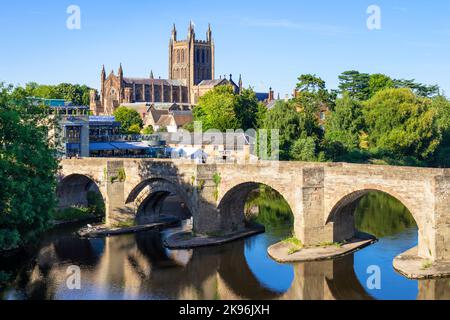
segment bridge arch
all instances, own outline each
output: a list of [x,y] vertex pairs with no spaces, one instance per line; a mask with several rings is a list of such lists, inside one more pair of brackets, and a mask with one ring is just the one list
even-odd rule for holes
[[280,190],[282,189],[271,184],[262,181],[254,180],[252,181],[246,181],[235,184],[223,191],[222,196],[218,200],[218,208],[220,213],[221,229],[224,230],[237,230],[245,227],[246,220],[245,213],[245,206],[250,194],[255,191],[261,186],[267,187],[276,192],[279,196],[285,200],[289,207],[293,216],[293,220],[295,220],[294,207],[290,197],[286,197]]
[[99,183],[92,177],[88,175],[75,173],[67,176],[61,177],[59,179],[56,190],[56,194],[59,201],[58,206],[59,209],[63,209],[71,207],[85,207],[89,206],[88,195],[90,191],[100,194],[104,203],[106,198],[102,189]]
[[425,226],[418,211],[414,209],[416,206],[406,197],[405,197],[399,192],[378,186],[372,185],[367,185],[360,188],[356,188],[337,195],[333,198],[331,210],[327,211],[326,226],[331,227],[333,238],[333,242],[339,242],[347,240],[353,237],[356,231],[354,215],[360,201],[363,197],[372,192],[377,192],[386,194],[400,202],[410,213],[418,227],[419,241],[419,248],[428,248],[428,245],[423,241],[422,236]]
[[154,178],[147,179],[141,182],[132,189],[126,200],[126,204],[134,204],[136,219],[138,223],[143,224],[151,222],[157,219],[160,215],[165,200],[169,197],[177,196],[181,202],[189,211],[192,216],[193,212],[193,205],[191,200],[185,187],[177,183],[161,177],[152,177]]

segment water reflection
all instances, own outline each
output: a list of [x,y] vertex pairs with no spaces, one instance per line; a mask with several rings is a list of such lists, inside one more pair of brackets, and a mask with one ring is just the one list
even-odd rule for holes
[[[373,228],[379,223],[385,236],[376,244],[358,252],[335,260],[297,264],[279,264],[268,258],[266,250],[268,246],[290,235],[291,223],[284,223],[268,228],[266,233],[244,240],[235,242],[224,246],[174,251],[163,248],[163,239],[176,230],[162,232],[154,231],[104,239],[83,240],[75,236],[70,229],[50,233],[43,240],[39,248],[24,260],[23,256],[18,259],[0,259],[0,269],[13,272],[15,280],[11,287],[0,291],[0,297],[4,299],[292,299],[308,300],[339,299],[450,299],[449,279],[418,281],[407,280],[392,269],[392,260],[394,256],[415,245],[417,241],[417,229],[410,225],[404,211],[398,210],[389,198],[370,195],[361,201],[356,220],[360,229]],[[81,290],[69,290],[66,285],[67,276],[66,271],[69,265],[78,265],[82,269]],[[367,272],[368,265],[379,265],[382,271],[382,290],[369,290],[366,284],[368,276]],[[380,222],[374,217],[376,212],[387,219],[397,217],[393,223]],[[391,214],[385,214],[383,210],[388,210]]]

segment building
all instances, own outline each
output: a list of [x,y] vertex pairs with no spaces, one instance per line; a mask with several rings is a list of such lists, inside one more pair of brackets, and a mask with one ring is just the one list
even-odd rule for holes
[[[237,85],[233,80],[232,76],[215,78],[215,47],[210,25],[207,31],[205,40],[198,40],[191,22],[188,29],[187,39],[178,40],[176,27],[174,24],[169,44],[169,56],[168,79],[155,78],[152,71],[148,78],[125,77],[121,63],[116,76],[113,70],[107,76],[104,65],[101,72],[101,84],[100,93],[93,89],[90,94],[90,109],[93,115],[112,115],[115,109],[122,105],[144,104],[179,104],[183,109],[191,109],[197,103],[199,98],[207,92],[218,86],[225,85],[232,85],[237,94],[242,90],[242,77]],[[270,93],[268,94],[257,94],[261,101],[270,101]]]
[[[165,145],[170,149],[176,151],[169,156],[175,158],[179,157],[179,150],[184,150],[188,155],[189,159],[193,153],[194,155],[202,154],[202,162],[210,163],[233,162],[246,162],[257,159],[255,152],[255,138],[248,135],[242,132],[228,133],[219,133],[221,132],[211,133],[205,132],[198,136],[194,133],[180,132],[176,133],[160,133],[161,140],[165,141]],[[195,152],[191,150],[201,150],[201,152]]]
[[50,139],[53,143],[60,157],[89,157],[89,106],[75,106],[68,104],[49,104],[50,112],[50,116],[54,125],[50,128],[49,133]]

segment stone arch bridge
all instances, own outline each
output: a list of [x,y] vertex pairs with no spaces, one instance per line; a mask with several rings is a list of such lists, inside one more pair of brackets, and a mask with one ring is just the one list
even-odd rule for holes
[[192,214],[194,231],[198,233],[233,232],[245,227],[244,206],[248,194],[261,184],[267,185],[279,192],[291,207],[294,217],[294,233],[305,244],[337,242],[351,238],[355,231],[353,213],[359,199],[372,190],[384,192],[400,200],[411,212],[419,228],[418,245],[418,256],[435,261],[450,261],[450,169],[439,169],[330,163],[280,162],[259,162],[255,164],[198,164],[184,160],[110,159],[104,158],[62,159],[57,191],[61,205],[83,201],[83,194],[95,186],[101,193],[106,203],[106,222],[111,223],[135,217],[144,207],[149,208],[157,214],[161,207],[162,200],[169,195],[176,194],[180,197]]

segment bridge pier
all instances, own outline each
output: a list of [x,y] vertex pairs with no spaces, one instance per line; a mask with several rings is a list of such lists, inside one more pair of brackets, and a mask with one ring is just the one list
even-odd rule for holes
[[104,170],[104,182],[106,191],[105,198],[105,225],[112,226],[122,222],[135,219],[135,209],[132,204],[126,204],[125,191],[126,172],[124,168],[124,161],[108,161]]

